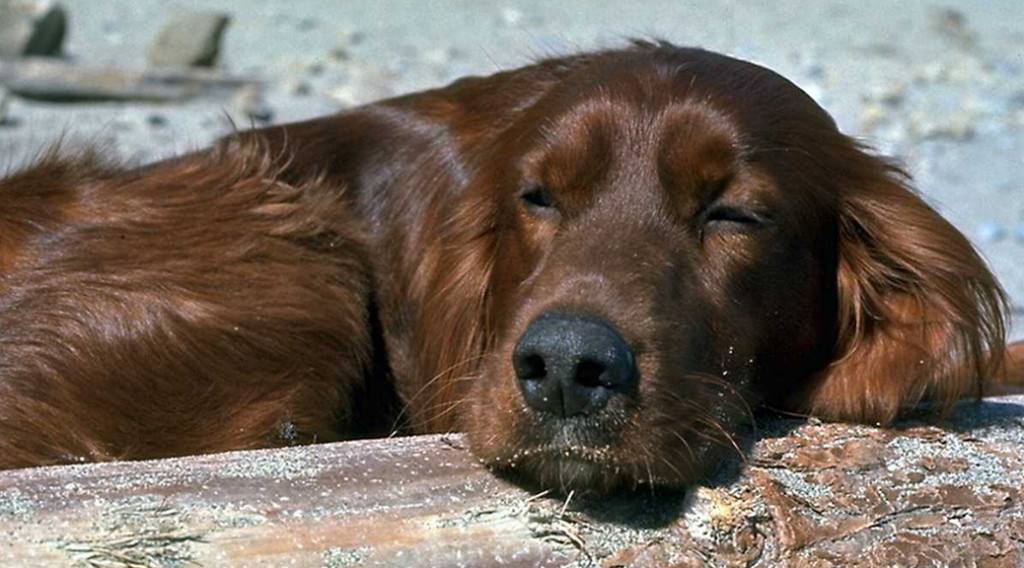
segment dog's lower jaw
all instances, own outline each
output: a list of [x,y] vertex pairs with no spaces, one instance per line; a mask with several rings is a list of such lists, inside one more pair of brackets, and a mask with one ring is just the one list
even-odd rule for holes
[[660,457],[651,449],[628,449],[616,444],[605,446],[560,446],[551,444],[533,445],[504,451],[484,457],[484,462],[491,470],[539,491],[550,491],[565,495],[570,493],[605,494],[618,490],[636,490],[641,488],[670,491],[684,489],[697,481],[708,472],[701,469],[704,464],[714,463],[715,447],[695,440],[690,448],[682,451],[685,456]]

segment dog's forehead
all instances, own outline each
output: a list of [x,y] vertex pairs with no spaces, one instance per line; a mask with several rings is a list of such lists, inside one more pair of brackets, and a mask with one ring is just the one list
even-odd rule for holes
[[[835,122],[817,103],[796,85],[768,68],[719,54],[693,49],[675,49],[655,52],[625,52],[599,58],[563,77],[538,103],[549,124],[569,124],[588,114],[596,118],[605,112],[605,118],[634,126],[666,120],[683,120],[697,117],[702,113],[720,124],[732,121],[731,128],[743,131],[744,141],[752,145],[769,142],[782,128],[802,124],[834,130]],[[681,108],[689,109],[687,113],[672,112]]]
[[828,114],[795,85],[772,71],[753,64],[697,50],[677,50],[661,59],[629,56],[588,66],[566,78],[531,110],[522,163],[527,176],[582,187],[617,170],[631,170],[630,180],[647,171],[647,181],[659,180],[662,187],[679,189],[712,187],[745,168],[769,171],[781,168],[813,148],[805,148],[809,140],[842,138]]
[[537,122],[523,161],[527,171],[540,172],[541,178],[557,175],[567,181],[585,174],[589,179],[601,175],[608,169],[645,170],[674,186],[706,184],[733,174],[740,164],[745,145],[744,131],[724,108],[693,92],[679,92],[678,83],[648,68],[645,72],[636,71],[594,86],[571,103],[560,107]]

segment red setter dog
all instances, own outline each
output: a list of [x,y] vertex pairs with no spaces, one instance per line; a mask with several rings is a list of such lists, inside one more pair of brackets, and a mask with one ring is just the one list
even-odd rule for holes
[[1003,293],[966,238],[916,196],[899,170],[838,131],[832,119],[796,86],[765,68],[701,50],[639,42],[625,49],[546,60],[524,68],[372,104],[328,118],[239,134],[209,150],[139,169],[121,168],[89,153],[54,152],[0,182],[0,468],[94,460],[135,459],[332,440],[390,432],[467,431],[471,448],[487,464],[560,489],[688,484],[712,465],[759,403],[832,419],[887,423],[923,399],[946,406],[999,376],[1005,360]]

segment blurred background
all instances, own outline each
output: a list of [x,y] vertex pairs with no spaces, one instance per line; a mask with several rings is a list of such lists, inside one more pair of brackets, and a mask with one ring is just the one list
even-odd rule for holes
[[0,163],[13,168],[60,137],[108,145],[130,161],[143,162],[200,147],[238,126],[287,122],[332,113],[364,102],[445,84],[463,75],[491,73],[545,56],[620,45],[629,37],[658,38],[719,51],[766,65],[793,80],[833,114],[842,130],[903,161],[927,200],[964,231],[981,250],[1012,297],[1016,320],[1013,336],[1024,338],[1024,24],[1024,3],[1018,0],[973,2],[807,0],[762,2],[623,1],[321,0],[0,0]]

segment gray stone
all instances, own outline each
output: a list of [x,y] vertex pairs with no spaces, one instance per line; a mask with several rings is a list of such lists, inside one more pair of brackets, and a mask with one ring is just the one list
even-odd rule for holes
[[930,14],[933,31],[962,49],[973,49],[977,43],[977,33],[970,26],[964,13],[956,9],[951,8],[932,9]]
[[281,82],[281,87],[284,92],[290,95],[301,96],[309,96],[312,92],[312,87],[309,82],[300,77],[289,77]]
[[0,89],[0,127],[9,125],[12,121],[8,114],[9,92],[1,86]]
[[156,39],[150,46],[147,52],[147,60],[152,66],[210,67],[217,61],[223,34],[231,20],[227,13],[198,11],[196,12],[180,12],[173,15],[166,21]]
[[60,4],[47,0],[0,0],[0,57],[41,56],[54,56],[60,54],[67,29],[67,15],[65,10]]
[[269,123],[273,118],[274,112],[272,107],[266,101],[261,90],[256,87],[246,87],[239,90],[232,99],[232,108],[243,116],[244,119],[253,123]]

